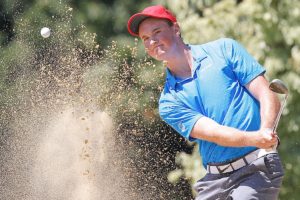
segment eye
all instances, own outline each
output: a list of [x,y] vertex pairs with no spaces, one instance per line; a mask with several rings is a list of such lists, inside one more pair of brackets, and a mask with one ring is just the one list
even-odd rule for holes
[[142,37],[143,42],[146,42],[150,39],[147,37],[143,38]]
[[161,32],[161,30],[157,30],[153,33],[156,34],[157,34]]

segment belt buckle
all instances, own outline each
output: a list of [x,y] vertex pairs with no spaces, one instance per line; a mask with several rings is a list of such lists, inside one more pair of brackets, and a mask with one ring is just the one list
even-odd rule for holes
[[224,166],[225,165],[221,165],[225,167],[222,169],[221,170],[221,166],[215,166],[217,169],[219,173],[219,174],[223,174],[230,166],[231,168],[231,170],[227,172],[230,172],[234,170],[232,166],[231,167],[231,163],[228,164]]
[[[220,165],[209,165],[208,169],[209,173],[214,173],[214,174],[218,173],[221,174],[231,172],[239,169],[249,164],[260,156],[271,152],[266,152],[259,149],[255,151],[241,157],[236,160],[226,164]],[[212,168],[216,169],[217,170],[212,170]],[[230,169],[230,170],[227,169],[231,168]]]

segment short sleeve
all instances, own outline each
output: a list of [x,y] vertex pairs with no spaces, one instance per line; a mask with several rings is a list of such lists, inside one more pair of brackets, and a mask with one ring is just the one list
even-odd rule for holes
[[191,141],[192,141],[196,140],[194,138],[190,137],[191,132],[196,122],[203,116],[202,114],[191,109],[187,107],[182,103],[180,102],[170,94],[168,98],[169,99],[164,98],[160,98],[159,105],[159,113],[162,119],[180,134],[187,139]]
[[227,59],[227,63],[228,61],[231,67],[232,65],[232,69],[237,78],[242,85],[245,85],[258,76],[264,73],[265,72],[265,68],[258,63],[246,50],[243,46],[236,41],[235,40],[226,38],[227,39],[223,39],[224,43],[223,50]]

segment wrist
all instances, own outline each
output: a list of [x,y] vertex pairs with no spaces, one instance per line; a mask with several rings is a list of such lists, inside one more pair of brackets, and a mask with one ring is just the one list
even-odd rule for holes
[[262,131],[266,131],[266,132],[274,130],[272,129],[274,128],[267,126],[265,127],[261,127],[260,130]]
[[243,146],[251,146],[251,145],[250,142],[251,144],[250,140],[252,138],[249,138],[249,136],[248,132],[244,131],[243,130],[242,135]]
[[271,128],[265,128],[261,129],[261,131],[264,137],[270,140],[272,139],[273,129]]

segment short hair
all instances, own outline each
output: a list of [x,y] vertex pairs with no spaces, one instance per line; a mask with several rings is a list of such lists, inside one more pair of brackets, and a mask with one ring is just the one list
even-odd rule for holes
[[167,19],[162,19],[167,22],[167,23],[170,27],[174,25],[175,24],[171,21]]

